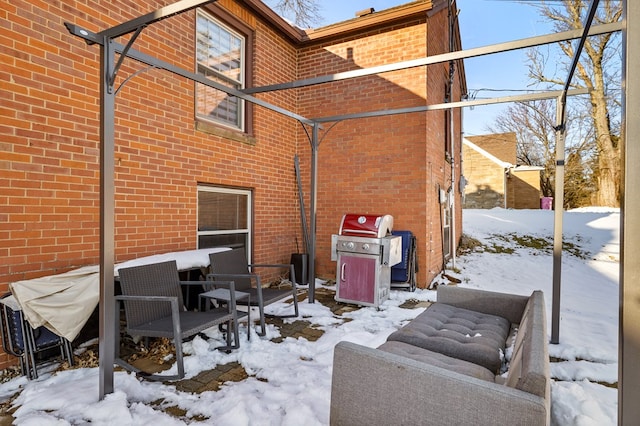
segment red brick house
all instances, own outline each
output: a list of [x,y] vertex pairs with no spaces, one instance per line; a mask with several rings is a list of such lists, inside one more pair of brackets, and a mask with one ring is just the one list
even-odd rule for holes
[[[307,209],[309,201],[310,147],[305,128],[296,120],[157,69],[126,59],[116,78],[115,137],[115,262],[158,253],[229,244],[246,245],[255,262],[285,262],[302,242],[300,214],[293,158],[299,155]],[[63,272],[99,261],[99,96],[99,49],[70,34],[63,24],[71,22],[95,33],[167,5],[171,1],[153,0],[135,4],[121,0],[73,0],[41,2],[2,0],[0,92],[0,237],[0,291],[6,291],[10,282]],[[259,0],[223,0],[147,26],[134,43],[134,49],[240,90],[334,74],[431,56],[460,49],[459,29],[454,24],[450,43],[448,0],[418,1],[314,30],[303,31],[285,22]],[[344,212],[393,214],[396,229],[411,230],[418,238],[418,286],[425,287],[441,269],[442,259],[457,243],[461,221],[459,178],[461,121],[460,111],[439,110],[322,124],[318,174],[316,276],[335,279],[335,263],[330,260],[330,235],[336,232]],[[311,119],[323,117],[443,103],[450,84],[453,102],[466,91],[462,62],[455,62],[453,82],[449,82],[449,63],[416,67],[359,78],[256,94],[257,98]],[[439,190],[450,190],[454,208],[439,202]],[[443,245],[443,235],[456,237]]]

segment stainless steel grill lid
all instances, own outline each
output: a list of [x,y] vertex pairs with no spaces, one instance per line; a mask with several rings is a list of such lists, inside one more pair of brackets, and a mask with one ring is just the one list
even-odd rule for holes
[[389,215],[349,214],[345,214],[342,219],[339,232],[339,235],[375,238],[382,238],[392,233],[391,232],[393,227],[393,217]]

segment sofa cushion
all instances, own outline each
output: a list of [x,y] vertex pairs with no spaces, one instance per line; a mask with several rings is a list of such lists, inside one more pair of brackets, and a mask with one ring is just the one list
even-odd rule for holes
[[479,365],[451,357],[399,341],[387,341],[377,349],[398,355],[441,368],[490,382],[494,382],[496,376],[485,368]]
[[388,341],[399,341],[483,366],[495,374],[499,372],[502,362],[502,352],[511,326],[508,320],[498,316],[476,312],[440,303],[435,303],[409,323],[389,336]]

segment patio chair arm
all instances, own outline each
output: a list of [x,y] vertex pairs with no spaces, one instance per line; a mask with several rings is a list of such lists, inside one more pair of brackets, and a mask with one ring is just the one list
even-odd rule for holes
[[247,266],[252,267],[272,267],[289,268],[291,264],[250,264]]
[[119,295],[114,297],[116,301],[143,301],[155,302],[162,301],[171,302],[175,301],[177,304],[178,298],[173,296],[145,296],[123,295]]
[[203,285],[208,283],[205,281],[179,281],[179,284],[182,285],[188,285],[186,286],[193,285]]
[[260,277],[256,274],[252,273],[240,274],[226,274],[210,273],[212,274],[207,274],[206,278],[209,285],[215,285],[218,283],[233,283],[233,281],[216,281],[216,278],[228,279],[239,278],[245,278],[254,279],[256,282],[256,288],[258,292],[259,296],[257,297],[261,298],[262,288],[262,283]]
[[246,274],[231,274],[215,273],[211,273],[206,275],[207,281],[203,282],[206,283],[211,281],[216,278],[252,278],[259,279],[259,278],[256,274],[247,272]]

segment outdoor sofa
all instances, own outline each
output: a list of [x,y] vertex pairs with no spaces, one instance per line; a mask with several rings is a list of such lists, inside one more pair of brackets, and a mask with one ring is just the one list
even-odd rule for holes
[[[550,416],[550,382],[544,298],[541,291],[534,291],[530,297],[448,286],[439,286],[437,301],[405,326],[390,335],[386,342],[376,349],[344,341],[337,344],[334,351],[330,419],[331,425],[548,425]],[[512,350],[510,361],[505,363],[503,354]]]

